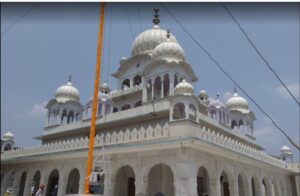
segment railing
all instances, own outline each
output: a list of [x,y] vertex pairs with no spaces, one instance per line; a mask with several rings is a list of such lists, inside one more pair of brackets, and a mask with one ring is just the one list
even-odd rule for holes
[[142,90],[142,86],[141,84],[139,85],[134,86],[121,90],[115,90],[110,92],[110,97],[113,98],[128,94]]
[[[251,147],[229,137],[220,134],[210,130],[204,127],[197,132],[195,140],[196,139],[204,141],[208,143],[216,145],[222,148],[230,150],[244,155],[251,158],[268,163],[269,164],[284,168],[295,170],[295,168],[300,168],[299,164],[287,164],[283,161],[273,157],[262,151]],[[107,146],[119,144],[133,143],[142,141],[153,140],[157,140],[162,138],[175,138],[175,133],[173,137],[173,136],[168,123],[163,125],[157,124],[154,128],[150,126],[146,127],[142,127],[139,129],[134,128],[132,131],[128,129],[124,130],[115,131],[111,133],[96,135],[95,140],[95,147],[103,146],[103,142]],[[2,153],[1,159],[4,160],[6,159],[39,154],[44,154],[56,152],[62,152],[74,150],[79,149],[84,149],[88,148],[88,138],[86,137],[84,138],[68,140],[61,142],[56,142],[39,146],[28,147],[20,149],[13,150]]]

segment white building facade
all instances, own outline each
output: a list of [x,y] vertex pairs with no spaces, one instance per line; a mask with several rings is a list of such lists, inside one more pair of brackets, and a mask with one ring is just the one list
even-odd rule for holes
[[[255,143],[254,126],[255,115],[250,109],[248,102],[234,90],[234,95],[223,104],[221,100],[209,98],[204,89],[196,96],[192,84],[198,80],[190,64],[186,61],[184,51],[170,30],[165,30],[159,27],[158,9],[153,18],[154,26],[138,35],[134,40],[130,58],[121,58],[119,69],[113,75],[118,81],[118,89],[111,91],[108,84],[102,84],[99,90],[96,126],[95,149],[94,153],[95,157],[101,156],[101,149],[105,145],[105,156],[110,163],[110,173],[99,178],[97,194],[108,196],[196,196],[300,196],[300,165],[292,162],[292,155],[288,147],[282,147],[280,157],[271,156],[264,152],[263,148]],[[58,196],[83,193],[92,102],[92,98],[83,106],[80,102],[80,92],[74,87],[70,78],[66,84],[58,88],[53,99],[47,103],[48,114],[43,134],[35,138],[42,140],[42,145],[38,146],[3,150],[1,154],[1,196],[8,189],[12,189],[14,195],[29,195],[36,192],[40,184],[46,185],[44,195],[50,195],[55,186],[58,185]]]

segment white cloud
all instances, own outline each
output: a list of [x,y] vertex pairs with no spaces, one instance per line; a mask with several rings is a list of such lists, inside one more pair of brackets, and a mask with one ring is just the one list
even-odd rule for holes
[[[296,98],[299,99],[299,83],[291,83],[286,85],[287,87]],[[290,94],[289,94],[283,86],[280,86],[276,88],[276,92],[286,98],[291,98]]]
[[223,96],[223,100],[225,100],[225,101],[229,99],[229,98],[233,96],[233,93],[230,91],[228,91],[224,93]]
[[44,102],[43,102],[39,104],[34,104],[31,109],[28,113],[28,115],[29,117],[40,118],[40,117],[45,118],[47,113],[47,109],[46,111],[45,107],[47,103],[47,101],[46,101]]

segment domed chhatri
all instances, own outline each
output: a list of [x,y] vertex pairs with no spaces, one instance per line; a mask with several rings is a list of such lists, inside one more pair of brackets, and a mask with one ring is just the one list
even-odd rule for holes
[[167,40],[163,42],[156,46],[153,52],[153,56],[152,54],[153,59],[164,58],[174,58],[180,60],[184,60],[185,58],[185,56],[183,48],[176,42],[172,42],[170,39],[170,31],[168,28],[167,35]]
[[80,95],[78,90],[72,85],[71,80],[71,75],[68,80],[67,84],[64,85],[60,87],[56,90],[55,97],[58,102],[65,102],[70,100],[73,101],[79,101],[80,99]]
[[237,91],[236,93],[236,89],[235,87],[233,96],[226,101],[226,106],[228,110],[232,111],[234,110],[239,111],[243,113],[245,113],[249,112],[249,105],[245,98],[242,97],[238,95]]
[[215,100],[211,100],[208,105],[208,109],[209,108],[213,106],[216,108],[226,108],[222,101],[220,100],[219,95],[218,93],[217,95],[217,99]]
[[180,82],[180,83],[176,85],[175,90],[175,95],[194,95],[194,89],[192,85],[184,79]]
[[[152,29],[149,29],[143,32],[137,36],[133,42],[131,56],[135,56],[141,54],[149,53],[153,52],[154,48],[161,43],[167,41],[167,31],[162,29],[158,26],[159,22],[158,13],[157,15],[158,10],[155,10],[156,12],[153,19],[154,25]],[[177,42],[176,38],[171,34],[170,35],[169,42]]]
[[6,140],[14,140],[14,134],[10,131],[6,132],[3,136],[3,139]]

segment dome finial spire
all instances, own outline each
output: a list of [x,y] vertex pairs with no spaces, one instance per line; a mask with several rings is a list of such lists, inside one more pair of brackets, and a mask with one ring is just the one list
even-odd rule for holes
[[72,80],[72,75],[69,75],[68,80],[68,82],[71,82]]
[[168,28],[167,31],[167,39],[171,38],[170,37],[170,28]]
[[160,21],[158,11],[159,13],[159,8],[154,8],[154,16],[153,21],[154,25],[159,25]]
[[217,96],[217,98],[218,100],[220,96],[218,92],[216,96]]
[[234,93],[237,93],[237,90],[235,85],[234,88]]

